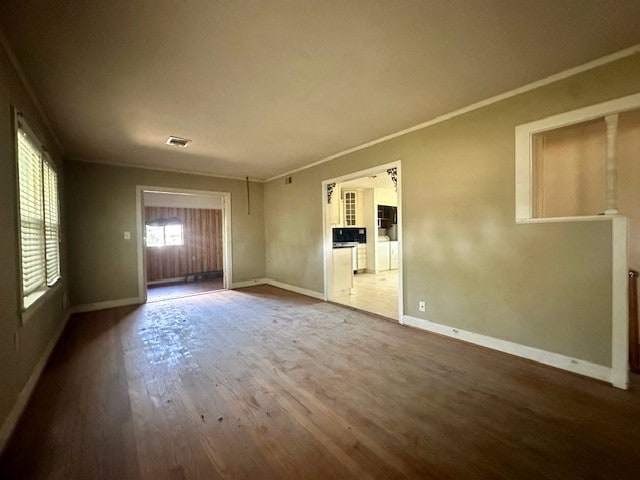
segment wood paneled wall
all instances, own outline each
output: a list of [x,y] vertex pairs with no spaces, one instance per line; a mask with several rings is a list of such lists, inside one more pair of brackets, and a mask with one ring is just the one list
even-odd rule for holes
[[145,207],[145,221],[178,217],[183,225],[184,245],[180,246],[150,247],[146,249],[147,263],[147,281],[152,281],[180,277],[190,274],[223,270],[222,235],[222,211],[211,209],[193,209],[162,207]]

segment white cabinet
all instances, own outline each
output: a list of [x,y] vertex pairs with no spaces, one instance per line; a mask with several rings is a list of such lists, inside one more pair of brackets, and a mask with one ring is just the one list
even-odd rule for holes
[[377,266],[376,271],[384,271],[390,269],[390,250],[389,246],[390,242],[378,242],[376,251],[377,255]]
[[361,190],[343,190],[341,195],[340,206],[340,224],[346,227],[365,226],[364,202],[364,192]]
[[344,225],[348,227],[351,226],[356,226],[357,195],[357,191],[344,191]]
[[376,271],[384,271],[398,268],[399,258],[399,250],[397,241],[387,241],[383,242],[378,242],[377,247],[377,267]]
[[360,243],[357,248],[357,271],[366,270],[367,266],[367,248],[365,243]]
[[398,269],[398,263],[399,259],[398,258],[399,254],[398,243],[397,241],[390,241],[389,243],[390,257],[390,269]]
[[333,274],[334,278],[333,285],[333,290],[335,294],[344,293],[350,293],[353,286],[352,252],[353,248],[335,248],[333,251]]

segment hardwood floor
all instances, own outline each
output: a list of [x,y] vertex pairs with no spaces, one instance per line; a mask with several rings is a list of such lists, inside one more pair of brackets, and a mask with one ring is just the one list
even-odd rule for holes
[[163,301],[169,299],[177,298],[209,292],[223,289],[223,280],[221,277],[216,279],[206,280],[200,280],[187,282],[151,285],[147,286],[147,302]]
[[356,311],[264,286],[77,315],[69,324],[0,463],[0,479],[47,479],[318,478],[474,478],[637,479],[640,468],[640,386],[635,377],[630,392],[620,391],[611,386],[503,354],[406,327]]

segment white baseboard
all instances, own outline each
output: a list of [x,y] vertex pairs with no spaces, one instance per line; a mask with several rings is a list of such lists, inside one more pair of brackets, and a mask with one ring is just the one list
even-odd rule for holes
[[255,278],[257,279],[253,279],[246,281],[238,282],[234,282],[232,286],[232,289],[244,288],[258,285],[262,285],[267,284],[268,279],[264,278]]
[[258,278],[247,281],[233,283],[233,289],[242,288],[259,285],[268,285],[272,286],[307,296],[321,300],[326,300],[323,293],[303,288],[277,281],[270,278]]
[[137,305],[142,303],[138,296],[129,298],[114,300],[78,305],[71,307],[71,313],[81,313],[125,306],[133,305]]
[[63,320],[44,350],[27,381],[18,395],[16,402],[6,418],[0,428],[0,454],[3,452],[16,426],[30,399],[32,394],[53,350],[59,339],[71,315],[71,310],[68,310],[64,313]]
[[304,295],[321,300],[326,301],[325,297],[323,293],[299,287],[281,282],[274,280],[270,278],[267,278],[266,284],[296,293]]
[[621,388],[620,383],[616,382],[611,368],[584,360],[578,359],[501,339],[480,334],[436,323],[431,321],[410,316],[404,315],[404,325],[410,326],[420,329],[458,339],[474,344],[500,351],[550,366],[607,382],[611,382],[616,387]]

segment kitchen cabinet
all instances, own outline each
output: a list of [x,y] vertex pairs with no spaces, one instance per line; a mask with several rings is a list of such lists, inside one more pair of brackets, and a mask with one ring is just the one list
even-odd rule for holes
[[398,242],[396,241],[390,241],[389,243],[390,257],[390,269],[398,269],[399,255],[399,251]]
[[399,249],[397,241],[385,241],[383,242],[378,242],[377,247],[377,271],[384,271],[398,268],[399,258]]
[[367,266],[367,250],[366,243],[360,243],[357,248],[357,270],[360,271],[366,270]]
[[356,225],[357,195],[357,191],[344,191],[344,225],[348,227]]
[[353,286],[353,274],[352,251],[355,248],[333,248],[333,275],[334,279],[333,284],[333,290],[335,294],[346,293],[350,293]]
[[390,242],[378,242],[376,251],[377,257],[377,271],[385,271],[390,269],[390,250],[389,246]]

